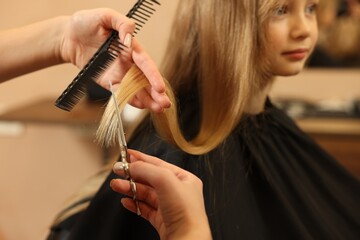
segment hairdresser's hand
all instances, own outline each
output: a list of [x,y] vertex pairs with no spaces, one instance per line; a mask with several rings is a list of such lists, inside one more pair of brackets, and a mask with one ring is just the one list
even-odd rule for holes
[[[202,184],[201,180],[194,175],[180,168],[154,157],[135,151],[129,150],[130,160],[129,168],[131,176],[136,183],[137,191],[137,195],[141,212],[141,216],[147,220],[155,227],[159,234],[161,239],[212,239],[203,201]],[[111,181],[111,186],[114,191],[127,195],[132,198],[132,192],[128,181],[120,179],[115,179]],[[136,213],[136,208],[135,204],[131,198],[123,198],[121,201],[125,208]],[[121,162],[114,165],[114,172],[123,177],[124,175]]]
[[155,112],[159,112],[170,106],[170,101],[165,93],[165,85],[161,76],[154,62],[142,48],[139,43],[132,39],[132,35],[135,29],[135,25],[133,21],[111,9],[94,9],[92,10],[86,10],[77,12],[71,16],[65,29],[60,48],[60,55],[65,62],[70,62],[82,69],[83,67],[107,38],[113,29],[118,31],[121,42],[130,48],[122,52],[112,65],[97,82],[104,88],[109,89],[109,80],[114,85],[120,83],[125,74],[134,63],[140,68],[149,80],[151,87],[138,93],[134,99],[129,103],[138,108],[148,108]]

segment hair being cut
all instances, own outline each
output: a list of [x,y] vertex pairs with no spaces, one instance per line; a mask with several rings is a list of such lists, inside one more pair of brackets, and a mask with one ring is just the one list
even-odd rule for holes
[[[265,83],[266,63],[261,53],[264,47],[266,15],[269,11],[263,7],[263,0],[180,0],[179,5],[164,62],[163,70],[165,78],[169,80],[167,87],[167,92],[173,104],[171,108],[160,114],[152,114],[154,124],[159,134],[186,152],[197,155],[207,153],[223,142],[239,122],[251,97],[264,87]],[[189,141],[184,139],[177,120],[178,115],[176,111],[177,107],[173,92],[178,93],[196,87],[200,98],[200,127],[197,135]],[[149,84],[147,80],[138,68],[133,67],[129,72],[120,85],[117,96],[122,110],[127,101],[140,89]],[[111,100],[108,105],[98,131],[98,137],[102,143],[113,144],[117,137],[113,133],[117,128]]]

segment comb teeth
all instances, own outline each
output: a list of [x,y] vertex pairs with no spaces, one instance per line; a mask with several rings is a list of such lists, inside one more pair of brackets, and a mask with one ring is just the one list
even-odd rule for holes
[[[108,38],[92,57],[70,84],[55,102],[55,105],[60,108],[70,112],[86,93],[88,85],[97,80],[102,74],[124,50],[126,51],[127,47],[122,44],[118,36],[118,32],[114,30]],[[160,5],[159,1],[153,0],[139,0],[131,9],[126,16],[134,20],[136,27],[134,33],[135,35],[142,28],[146,21],[148,21],[152,14],[156,11],[154,7],[155,4]]]
[[135,29],[134,33],[137,34],[138,32],[148,20],[151,16],[156,10],[153,6],[156,4],[159,5],[161,4],[158,1],[154,0],[142,0],[137,2],[127,15],[127,17],[134,20],[135,22]]
[[98,77],[107,69],[116,58],[121,51],[125,49],[125,47],[120,41],[118,36],[118,32],[113,31],[109,38],[104,43],[93,56],[87,64],[83,68],[74,79],[71,83],[56,101],[55,105],[60,108],[67,111],[71,111],[74,107],[86,93],[86,89],[88,85],[91,81],[95,82]]

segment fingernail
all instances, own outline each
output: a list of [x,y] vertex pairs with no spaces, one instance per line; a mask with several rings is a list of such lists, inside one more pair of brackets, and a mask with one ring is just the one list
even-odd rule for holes
[[166,103],[168,104],[165,104],[164,108],[168,108],[172,107],[172,102],[170,100]]
[[113,166],[114,171],[122,171],[123,169],[123,164],[120,162],[116,162]]
[[162,108],[159,106],[155,106],[157,107],[153,107],[152,110],[154,113],[158,114],[162,113]]
[[110,187],[113,187],[113,185],[115,181],[115,179],[112,179],[110,182]]
[[126,34],[124,42],[124,45],[128,47],[129,49],[131,47],[132,39],[132,38],[131,34],[127,33],[129,34]]
[[129,154],[129,158],[130,162],[132,162],[136,161],[136,159],[133,155]]

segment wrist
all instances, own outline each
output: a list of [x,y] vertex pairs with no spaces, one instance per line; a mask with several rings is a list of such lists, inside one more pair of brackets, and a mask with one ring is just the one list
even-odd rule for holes
[[175,230],[172,234],[168,236],[167,240],[199,240],[197,239],[206,240],[212,240],[212,236],[209,224],[207,220],[207,218],[203,220],[197,218],[198,221],[196,223],[194,222],[188,222],[187,224],[183,224],[183,228],[179,228]]
[[70,16],[61,16],[54,19],[56,22],[55,26],[57,26],[54,33],[53,52],[54,59],[58,64],[63,63],[67,63],[71,60],[67,58],[65,52],[64,46],[64,42],[66,37],[66,34],[67,26],[70,20]]
[[0,47],[1,57],[7,60],[0,65],[0,81],[2,81],[54,65],[65,62],[61,55],[60,48],[63,37],[66,24],[66,17],[57,17],[54,18],[38,22],[21,27],[4,31],[1,37],[1,45]]
[[34,54],[33,52],[34,59],[33,63],[37,63],[38,68],[43,68],[59,64],[66,62],[62,57],[61,50],[62,43],[64,36],[66,28],[67,21],[67,17],[63,16],[53,18],[34,24],[30,29],[34,30],[35,33],[32,38]]

